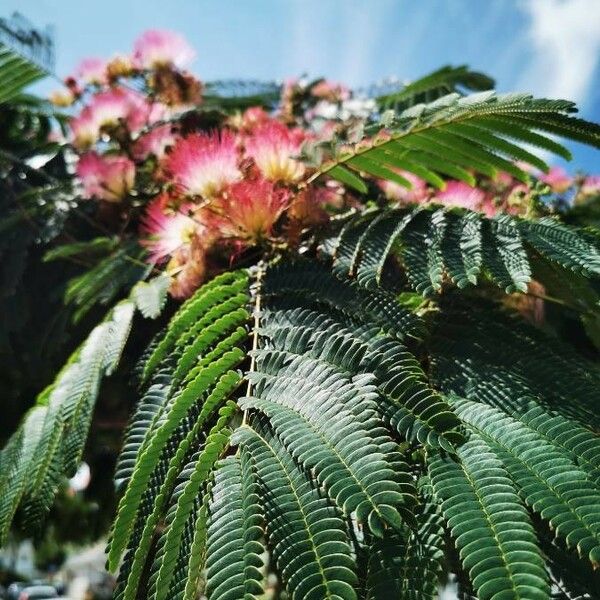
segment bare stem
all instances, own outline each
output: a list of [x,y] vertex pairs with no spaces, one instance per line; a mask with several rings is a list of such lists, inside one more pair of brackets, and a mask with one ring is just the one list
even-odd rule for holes
[[[257,266],[256,278],[254,286],[254,306],[253,315],[254,319],[252,345],[251,360],[249,370],[249,372],[254,372],[256,361],[255,354],[258,347],[258,331],[260,323],[262,281],[265,270],[265,263],[261,260]],[[249,378],[247,382],[246,396],[250,396],[252,387],[252,383]],[[244,410],[242,425],[245,425],[247,421],[247,410]]]

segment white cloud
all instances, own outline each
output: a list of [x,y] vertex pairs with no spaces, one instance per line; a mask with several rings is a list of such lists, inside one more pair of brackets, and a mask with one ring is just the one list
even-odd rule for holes
[[538,96],[572,99],[584,106],[588,97],[594,74],[600,59],[600,0],[523,0],[520,7],[531,18],[527,34],[534,54],[519,83],[519,89],[530,90]]

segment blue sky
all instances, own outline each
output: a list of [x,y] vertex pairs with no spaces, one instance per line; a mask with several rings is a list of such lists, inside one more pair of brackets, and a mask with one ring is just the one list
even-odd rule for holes
[[[57,45],[56,72],[62,76],[70,72],[83,56],[110,56],[118,51],[127,52],[138,34],[149,27],[181,31],[198,51],[193,69],[202,79],[251,78],[274,80],[302,74],[323,75],[358,87],[393,75],[405,80],[417,77],[444,64],[466,64],[495,76],[500,90],[529,91],[539,96],[569,98],[578,102],[583,117],[600,122],[600,0],[49,0],[3,0],[0,9],[2,17],[17,9],[37,25],[53,24]],[[571,167],[600,172],[600,152],[573,144],[575,159]],[[51,89],[50,82],[41,89]]]

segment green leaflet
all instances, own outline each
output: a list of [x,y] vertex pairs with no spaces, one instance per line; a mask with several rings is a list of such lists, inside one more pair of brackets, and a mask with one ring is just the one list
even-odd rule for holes
[[[332,499],[348,517],[355,511],[359,522],[368,525],[375,535],[381,536],[385,523],[397,528],[402,514],[407,515],[405,504],[412,505],[409,495],[410,481],[406,474],[403,483],[399,483],[399,474],[395,474],[385,462],[382,456],[372,444],[357,449],[358,436],[347,427],[340,431],[341,439],[331,439],[331,431],[324,431],[293,410],[271,401],[257,398],[244,398],[240,404],[242,409],[257,409],[268,417],[272,427],[290,454],[296,458],[307,472],[313,471],[316,478]],[[335,420],[331,425],[340,427]],[[408,515],[408,520],[412,520],[412,515]]]
[[[261,401],[256,406],[274,415],[283,413],[262,400],[280,404],[296,412],[309,423],[306,442],[313,437],[313,455],[320,444],[325,452],[328,445],[330,465],[320,465],[328,471],[322,473],[323,479],[335,468],[345,467],[346,475],[337,479],[329,479],[325,487],[347,514],[356,509],[358,520],[367,524],[375,535],[381,535],[386,525],[398,528],[402,520],[413,522],[412,509],[416,492],[406,466],[397,452],[393,451],[394,444],[381,426],[380,417],[377,413],[376,390],[367,377],[356,377],[352,379],[321,361],[280,351],[257,352],[256,372],[252,374],[254,393]],[[290,453],[295,454],[295,443],[279,429],[286,445],[290,442]],[[305,457],[306,464],[320,472],[320,467],[314,464],[314,457]],[[257,401],[246,400],[248,406]],[[292,412],[287,412],[288,418],[293,417]]]
[[143,250],[136,242],[127,242],[106,257],[101,259],[95,266],[69,281],[65,294],[65,303],[74,305],[76,309],[73,319],[75,323],[81,320],[95,304],[110,305],[125,291],[129,292],[134,286],[148,275],[151,267],[142,262]]
[[18,506],[27,483],[27,479],[30,474],[30,466],[36,458],[37,443],[42,430],[42,426],[47,407],[34,407],[28,414],[20,428],[11,438],[2,453],[2,471],[0,475],[0,488],[2,492],[0,496],[0,543],[4,544],[7,537],[12,519]]
[[[25,56],[20,52],[6,44],[8,43],[0,42],[0,102],[6,102],[16,97],[23,88],[39,79],[44,78],[47,74],[47,70],[38,63],[34,53],[39,48],[31,48],[32,54],[31,58]],[[4,39],[10,40],[10,35]]]
[[415,511],[417,527],[412,530],[407,528],[400,533],[389,531],[383,539],[373,539],[368,547],[366,583],[366,599],[371,600],[384,600],[401,597],[410,600],[437,599],[441,573],[444,567],[444,537],[443,520],[436,502],[424,483],[420,487],[419,505]]
[[507,475],[503,465],[480,438],[472,435],[471,440],[458,450],[458,462],[436,455],[429,457],[429,473],[435,494],[441,502],[441,508],[458,549],[463,567],[467,571],[479,598],[483,600],[496,600],[513,598],[546,599],[550,598],[550,589],[547,576],[532,524],[512,482]]
[[19,430],[13,437],[3,452],[2,466],[6,473],[6,485],[10,492],[1,494],[6,498],[0,506],[0,540],[2,544],[18,507],[22,508],[24,525],[30,530],[35,530],[49,511],[60,483],[75,472],[80,460],[102,378],[112,372],[118,363],[124,346],[128,338],[135,306],[129,301],[122,301],[110,311],[104,322],[95,327],[80,348],[74,353],[58,375],[53,384],[40,394],[37,405],[30,412],[23,427],[27,429],[34,420],[38,425],[24,437],[25,429]]
[[170,395],[172,366],[166,365],[156,372],[143,396],[139,400],[134,412],[130,419],[117,463],[114,478],[119,487],[130,478],[139,451],[146,438],[147,432],[151,429],[156,416],[167,401]]
[[587,476],[585,472],[579,469],[560,445],[544,439],[536,431],[496,409],[465,400],[456,400],[453,404],[460,417],[477,431],[488,442],[491,449],[501,459],[512,478],[516,483],[525,502],[544,519],[548,521],[557,536],[564,539],[568,547],[576,549],[583,558],[587,557],[595,567],[600,563],[600,489]]
[[507,293],[527,291],[527,286],[531,278],[531,271],[528,258],[522,243],[516,224],[507,215],[501,215],[493,219],[484,221],[482,235],[483,265],[488,271],[491,279]]
[[[182,498],[177,490],[181,486],[202,484],[197,475],[191,480],[191,455],[198,450],[198,443],[206,444],[204,430],[216,410],[225,403],[241,382],[241,376],[232,369],[246,357],[240,346],[245,343],[248,335],[244,326],[248,316],[243,306],[249,297],[240,291],[247,289],[247,276],[241,272],[218,277],[201,288],[174,316],[146,361],[147,373],[154,373],[147,391],[140,401],[128,433],[117,473],[126,484],[109,547],[109,558],[114,561],[125,551],[123,567],[119,576],[118,598],[125,600],[136,596],[145,563],[150,555],[153,534],[161,518],[173,518],[176,525],[172,528],[169,539],[163,538],[153,567],[152,594],[159,596],[168,592],[180,596],[191,592],[190,578],[197,577],[188,571],[189,562],[179,546],[192,546],[197,535],[194,527],[200,516],[200,506],[190,501],[191,491],[186,492],[180,504],[169,498]],[[223,429],[233,414],[231,405],[223,411],[214,427],[215,437],[197,463],[207,478],[217,457],[214,449],[227,439],[217,431]]]
[[161,450],[168,442],[170,436],[180,420],[196,400],[211,388],[220,377],[243,360],[245,354],[238,348],[234,348],[200,371],[196,377],[175,397],[164,418],[138,457],[134,470],[129,481],[128,486],[120,502],[108,554],[109,565],[111,569],[115,569],[119,558],[126,545],[131,533],[134,521],[144,489],[159,458]]
[[181,540],[188,517],[194,509],[194,502],[200,494],[200,490],[209,477],[216,462],[220,457],[228,443],[231,432],[226,426],[236,408],[236,404],[231,402],[222,407],[217,421],[210,431],[201,449],[193,458],[180,476],[181,482],[175,487],[171,500],[171,506],[166,515],[166,530],[159,541],[149,585],[151,597],[157,600],[164,600],[167,596],[176,565]]
[[569,228],[550,218],[544,218],[537,221],[521,221],[518,225],[525,241],[544,257],[564,268],[579,272],[587,276],[600,276],[600,249],[572,228]]
[[350,282],[339,280],[323,267],[301,260],[292,263],[283,262],[270,269],[265,280],[264,291],[265,296],[275,295],[293,298],[299,296],[339,311],[371,325],[377,325],[389,334],[401,339],[408,337],[419,337],[423,332],[423,326],[419,318],[399,304],[391,293],[381,290],[375,290],[369,293]]
[[238,456],[225,458],[216,471],[214,484],[211,491],[210,518],[208,523],[206,576],[207,580],[207,596],[214,600],[230,597],[235,593],[238,597],[259,596],[264,593],[264,568],[262,555],[266,551],[263,542],[265,527],[257,478],[251,458],[246,452]]
[[383,110],[393,108],[397,111],[402,108],[409,107],[426,99],[430,101],[449,93],[465,88],[476,91],[492,89],[494,85],[494,80],[484,74],[469,70],[468,66],[462,65],[457,67],[445,66],[421,78],[402,86],[397,90],[376,95],[376,100]]
[[[547,165],[538,157],[520,146],[520,141],[532,141],[537,146],[564,156],[567,152],[546,135],[553,134],[600,147],[600,127],[571,116],[575,106],[568,101],[535,99],[526,94],[497,94],[491,90],[463,97],[453,92],[426,104],[418,104],[406,109],[395,117],[386,136],[374,136],[367,141],[363,140],[350,151],[345,150],[325,163],[308,181],[312,181],[327,175],[364,192],[364,187],[359,185],[361,175],[366,174],[378,178],[388,179],[410,187],[394,170],[401,163],[401,168],[423,178],[422,170],[426,163],[431,176],[443,175],[448,171],[431,161],[424,163],[423,155],[443,160],[445,164],[458,168],[467,167],[490,176],[499,171],[505,171],[524,181],[528,176],[512,162],[515,158],[547,171]],[[513,132],[514,143],[506,138],[507,128]],[[439,151],[440,145],[449,147],[453,152]]]
[[430,374],[433,385],[445,393],[454,393],[459,396],[477,400],[509,412],[521,412],[533,397],[543,406],[585,426],[597,427],[599,423],[596,407],[599,399],[600,371],[597,365],[574,352],[571,347],[518,319],[496,309],[492,304],[454,298],[442,304],[430,341],[431,365]]
[[[141,501],[142,509],[137,518],[120,573],[120,578],[117,597],[121,599],[135,597],[144,565],[151,548],[152,536],[159,521],[168,507],[168,502],[178,477],[181,477],[182,468],[189,455],[195,448],[203,428],[220,406],[225,403],[227,398],[241,383],[241,376],[231,371],[221,377],[212,390],[205,398],[200,408],[190,413],[171,437],[169,445],[163,449],[159,462],[155,468]],[[224,421],[231,415],[231,409],[227,409],[225,418],[221,420],[220,426],[224,426]],[[187,581],[188,572],[181,578]]]
[[147,318],[155,318],[160,314],[166,303],[170,279],[166,274],[162,274],[155,277],[148,282],[142,281],[136,284],[133,289],[131,295],[142,315]]
[[247,289],[247,275],[241,271],[234,271],[221,274],[197,290],[195,294],[183,304],[171,320],[166,334],[162,339],[148,358],[143,370],[143,380],[147,381],[150,375],[174,347],[179,337],[195,324],[198,319],[206,315],[207,311],[211,308]]
[[256,424],[251,428],[246,426],[239,429],[234,438],[244,451],[249,453],[254,461],[265,503],[265,517],[267,534],[277,566],[285,581],[287,589],[293,597],[310,599],[325,598],[356,599],[357,595],[353,587],[357,582],[354,563],[346,537],[344,522],[339,512],[311,486],[306,477],[297,467],[275,438],[265,429]]
[[515,415],[519,421],[542,436],[546,440],[565,451],[572,462],[585,472],[589,478],[598,485],[600,484],[600,438],[589,430],[561,416],[549,414],[535,403],[531,403],[530,408],[522,414]]
[[[341,278],[355,278],[361,287],[371,289],[379,287],[386,264],[391,264],[394,257],[401,259],[410,284],[416,291],[428,296],[440,291],[448,279],[460,288],[476,284],[481,274],[507,292],[527,292],[532,272],[532,263],[540,255],[554,264],[558,270],[572,270],[598,278],[600,266],[600,246],[583,234],[549,219],[533,221],[502,215],[489,219],[478,213],[463,209],[450,208],[421,207],[417,209],[384,209],[370,211],[349,221],[339,235],[333,270]],[[569,273],[563,271],[562,275],[568,282]]]
[[440,445],[452,452],[452,442],[458,442],[461,438],[453,430],[459,423],[448,405],[428,387],[424,373],[414,356],[399,342],[389,336],[372,331],[362,339],[339,321],[333,313],[299,308],[286,310],[266,311],[263,318],[262,333],[268,337],[275,348],[301,355],[308,353],[315,358],[324,360],[350,374],[359,372],[373,375],[381,395],[378,401],[381,417],[406,438],[435,446]]

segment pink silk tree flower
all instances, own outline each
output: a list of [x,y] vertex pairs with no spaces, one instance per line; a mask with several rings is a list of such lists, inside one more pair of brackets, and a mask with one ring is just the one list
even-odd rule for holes
[[205,278],[206,274],[206,258],[205,249],[199,244],[193,242],[188,246],[183,247],[176,251],[166,266],[166,272],[171,278],[171,283],[169,289],[171,296],[178,299],[184,299],[190,297],[197,288],[201,285]]
[[228,186],[240,180],[242,175],[238,167],[238,153],[236,139],[232,132],[225,130],[218,132],[194,134],[178,140],[170,153],[166,156],[165,163],[166,170],[172,177],[175,183],[185,194],[193,196],[201,196],[208,200],[213,198],[219,194]]
[[600,176],[596,175],[594,176],[587,176],[583,181],[580,188],[580,193],[584,195],[596,195],[600,194]]
[[269,114],[261,107],[257,106],[258,107],[250,107],[243,112],[241,116],[241,129],[248,132],[254,131],[258,127],[272,120]]
[[175,144],[177,137],[170,124],[155,127],[149,132],[139,137],[135,142],[132,149],[135,160],[144,160],[150,156],[154,156],[158,159],[163,159],[167,149]]
[[172,66],[180,69],[189,65],[195,56],[195,52],[182,35],[173,32],[162,30],[148,30],[141,35],[134,43],[134,61],[139,68],[147,69],[151,69],[168,66]]
[[461,207],[476,211],[488,212],[484,208],[486,198],[486,194],[482,190],[472,187],[461,181],[448,181],[444,190],[437,192],[433,200],[448,205]]
[[242,181],[231,186],[219,201],[217,205],[220,215],[217,223],[223,235],[243,240],[250,244],[258,242],[269,236],[275,223],[290,203],[290,195],[288,190],[275,188],[272,182],[264,180],[256,180],[254,181]]
[[560,167],[552,167],[547,174],[543,174],[539,176],[539,179],[548,185],[554,193],[562,193],[568,190],[573,185],[574,179],[568,175],[564,169]]
[[246,153],[254,162],[264,178],[275,182],[292,183],[297,181],[304,175],[305,169],[303,164],[294,157],[298,155],[306,137],[305,133],[298,129],[290,129],[275,120],[258,128],[246,141]]
[[92,98],[89,107],[94,116],[99,128],[107,128],[114,127],[122,123],[126,124],[129,130],[135,132],[151,122],[152,118],[157,119],[159,115],[153,116],[153,106],[140,94],[132,90],[120,87],[116,87],[109,90],[95,94]]
[[428,191],[426,182],[412,173],[400,170],[394,170],[410,183],[412,187],[408,188],[393,181],[385,180],[379,180],[379,186],[387,199],[402,204],[415,203],[419,203],[425,200],[428,195]]
[[107,83],[107,61],[103,59],[95,57],[90,57],[81,61],[74,71],[74,78],[82,81],[87,84],[103,85]]
[[191,205],[182,205],[177,210],[173,210],[168,207],[168,197],[164,194],[159,196],[148,205],[141,221],[140,232],[146,238],[141,242],[149,250],[149,258],[152,263],[160,263],[182,248],[190,244],[193,238],[200,231],[200,225],[189,214]]
[[85,150],[92,146],[99,138],[99,128],[97,120],[94,113],[89,106],[83,109],[79,115],[70,119],[71,135],[72,142],[75,147],[80,150]]
[[133,187],[135,178],[135,164],[127,158],[122,156],[100,156],[94,152],[89,152],[81,156],[77,165],[76,173],[82,184],[85,196],[89,198],[95,198],[111,202],[118,202],[125,198]]
[[340,102],[350,98],[350,90],[344,85],[326,80],[322,80],[311,88],[311,95],[316,98],[320,98],[329,102]]

